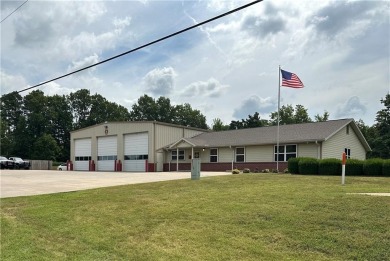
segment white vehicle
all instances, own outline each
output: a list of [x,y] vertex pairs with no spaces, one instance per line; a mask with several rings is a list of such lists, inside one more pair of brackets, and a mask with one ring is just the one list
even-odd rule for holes
[[60,164],[57,168],[57,170],[61,170],[59,171],[65,170],[66,172],[67,168],[67,163],[64,163]]

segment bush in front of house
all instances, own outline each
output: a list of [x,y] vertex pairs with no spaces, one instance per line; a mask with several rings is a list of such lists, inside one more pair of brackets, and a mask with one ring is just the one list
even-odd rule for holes
[[292,174],[299,174],[299,167],[298,165],[300,158],[289,158],[288,161],[288,171]]
[[318,160],[314,158],[300,158],[298,164],[299,170],[299,174],[318,174]]
[[249,168],[244,168],[243,171],[243,173],[250,173],[251,172]]
[[240,174],[240,170],[236,169],[233,169],[232,172],[232,174]]
[[323,175],[339,175],[341,174],[342,166],[341,160],[333,158],[327,158],[329,159],[325,159],[319,160],[318,167],[318,174]]
[[270,170],[268,169],[264,169],[263,168],[262,173],[270,173]]
[[351,176],[359,176],[364,175],[363,169],[364,161],[356,159],[347,159],[345,170],[345,174]]
[[387,160],[383,160],[382,173],[383,176],[386,176],[390,177],[390,159],[385,159]]
[[382,176],[383,159],[374,158],[373,159],[369,159],[365,161],[363,167],[363,171],[364,175],[371,176]]

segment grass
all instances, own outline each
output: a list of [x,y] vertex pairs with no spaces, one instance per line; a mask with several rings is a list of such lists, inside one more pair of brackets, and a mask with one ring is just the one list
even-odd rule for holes
[[68,193],[1,199],[1,260],[390,260],[390,197],[378,197],[346,194],[354,192],[390,192],[390,178],[360,177],[347,177],[347,186],[341,186],[339,177],[266,174],[243,174],[220,177],[204,178],[198,181],[185,180],[122,186]]

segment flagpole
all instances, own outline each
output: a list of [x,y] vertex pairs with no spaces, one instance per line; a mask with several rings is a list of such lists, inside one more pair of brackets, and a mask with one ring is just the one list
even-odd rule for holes
[[280,120],[280,71],[281,69],[279,64],[278,73],[278,106],[277,123],[277,155],[277,159],[276,164],[277,162],[277,168],[276,168],[279,173],[279,138],[280,132],[279,134]]

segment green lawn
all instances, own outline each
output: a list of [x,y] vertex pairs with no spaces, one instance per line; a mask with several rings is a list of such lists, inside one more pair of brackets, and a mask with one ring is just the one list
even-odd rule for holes
[[5,199],[1,199],[1,260],[231,260],[390,260],[390,197],[380,197],[346,194],[353,192],[390,192],[390,178],[360,177],[348,177],[346,186],[340,186],[340,177],[267,174],[242,174],[228,176],[204,178],[198,181],[184,180],[123,186],[68,193]]

